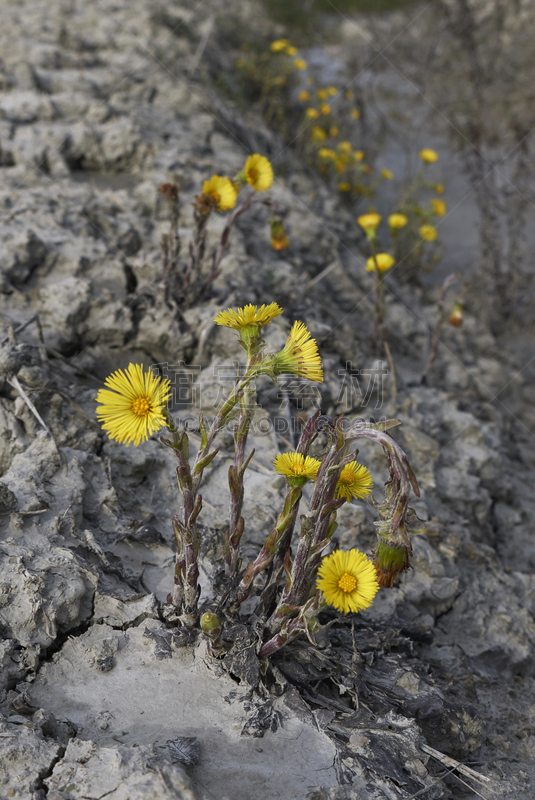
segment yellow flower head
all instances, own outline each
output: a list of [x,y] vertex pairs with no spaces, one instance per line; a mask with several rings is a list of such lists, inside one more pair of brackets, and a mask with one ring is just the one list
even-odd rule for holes
[[315,119],[319,116],[319,112],[316,108],[309,107],[306,111],[306,116],[310,119]]
[[297,55],[297,47],[293,46],[290,45],[285,48],[285,53],[290,56],[293,56]]
[[366,264],[366,271],[370,272],[374,272],[376,268],[376,261],[379,272],[383,273],[390,269],[395,263],[395,259],[389,254],[385,253],[380,253],[375,256],[375,260],[373,257],[368,258]]
[[244,169],[246,179],[248,183],[255,191],[262,192],[270,188],[273,182],[273,169],[269,160],[264,156],[257,154],[253,154],[247,158]]
[[232,209],[236,204],[238,193],[237,189],[228,177],[213,175],[210,179],[203,182],[202,194],[212,198],[218,211],[224,211]]
[[346,159],[344,155],[340,155],[336,160],[335,164],[336,172],[340,174],[344,172],[346,169],[347,163]]
[[321,114],[326,115],[330,114],[331,110],[330,106],[326,103],[321,103],[319,111],[320,109]]
[[303,322],[296,321],[293,325],[284,348],[276,354],[275,363],[275,374],[291,374],[318,382],[323,382],[323,373],[321,361],[315,339],[310,339],[310,334]]
[[339,128],[336,126],[332,126],[329,131],[330,135],[332,138],[336,138],[338,136],[339,132]]
[[443,184],[436,184],[435,187],[435,189],[438,194],[442,194],[443,193],[445,188]]
[[353,99],[354,95],[353,91],[349,89],[344,92],[346,99]]
[[394,178],[394,174],[389,170],[385,168],[382,168],[380,172],[382,178],[387,179],[385,180],[390,180]]
[[356,548],[346,552],[337,550],[324,558],[318,570],[317,588],[321,590],[327,603],[343,613],[354,613],[367,608],[371,605],[379,588],[374,563]]
[[302,102],[306,102],[310,99],[310,95],[309,91],[305,90],[303,90],[299,92],[298,97],[299,101]]
[[290,478],[299,478],[309,480],[314,480],[321,463],[321,462],[311,457],[300,454],[296,452],[290,452],[277,455],[274,461],[274,468],[277,473],[284,475]]
[[272,52],[280,52],[286,49],[290,44],[289,39],[279,39],[281,40],[276,40],[271,43],[270,48]]
[[318,151],[318,156],[323,159],[334,160],[336,157],[336,153],[333,149],[327,148],[320,148]]
[[351,153],[352,147],[350,142],[348,141],[343,141],[338,144],[338,149],[342,152],[347,154]]
[[97,418],[110,438],[128,446],[132,441],[137,446],[162,427],[166,423],[162,411],[170,395],[170,382],[154,376],[151,371],[143,373],[143,366],[131,363],[125,371],[119,369],[105,380],[106,389],[99,390],[96,401],[101,404],[96,411]]
[[439,155],[432,149],[428,148],[424,148],[419,152],[419,156],[424,163],[434,163],[439,160]]
[[264,304],[259,308],[255,305],[250,304],[236,310],[230,309],[218,313],[214,319],[216,324],[239,330],[251,325],[260,328],[272,322],[274,318],[283,313],[283,309],[276,303],[271,303],[267,305]]
[[299,70],[306,70],[307,68],[307,63],[304,59],[300,58],[296,58],[293,62],[294,67]]
[[359,151],[355,151],[354,156],[355,161],[360,162],[363,160],[364,156],[364,151],[362,150],[357,150]]
[[376,232],[382,218],[379,214],[372,212],[359,216],[357,219],[358,224],[363,228],[368,238],[372,238],[375,237]]
[[359,464],[354,460],[342,468],[336,489],[336,498],[345,497],[349,503],[352,497],[361,498],[367,497],[371,492],[373,488],[373,482],[371,474],[367,468]]
[[421,237],[425,240],[431,242],[435,241],[438,235],[438,231],[437,231],[436,227],[430,224],[425,224],[420,227],[419,232]]
[[361,117],[360,112],[358,109],[352,109],[350,113],[351,118],[355,120],[357,120]]
[[447,210],[447,206],[446,202],[441,199],[437,198],[432,198],[430,201],[431,205],[436,216],[441,217],[445,217]]
[[329,96],[334,96],[337,94],[337,90],[336,87],[332,86],[330,86],[327,88],[327,92]]
[[388,217],[388,223],[390,228],[395,229],[399,229],[406,226],[408,223],[408,219],[406,215],[401,213],[394,213]]
[[324,142],[327,137],[326,133],[322,128],[318,126],[314,126],[311,131],[311,139],[317,143]]
[[338,184],[338,190],[342,192],[347,192],[351,190],[351,185],[346,182],[342,182]]
[[318,99],[323,100],[324,100],[328,97],[328,93],[326,89],[321,88],[317,90],[317,95]]

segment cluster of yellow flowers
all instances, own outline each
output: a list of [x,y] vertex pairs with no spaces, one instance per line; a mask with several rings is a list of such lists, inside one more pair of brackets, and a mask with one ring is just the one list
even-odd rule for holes
[[[151,370],[144,371],[143,365],[131,364],[124,370],[118,370],[105,380],[105,387],[98,392],[96,414],[108,436],[120,443],[137,446],[166,425],[176,431],[166,406],[170,396],[170,382],[154,375]],[[317,588],[323,593],[324,602],[345,613],[356,612],[371,605],[379,587],[375,566],[369,558],[354,548],[348,552],[335,551],[323,559],[316,577]],[[293,374],[315,381],[323,381],[322,365],[317,346],[304,323],[298,321],[293,324],[285,345],[279,353],[262,357],[266,365],[258,364],[255,374]],[[259,306],[251,305],[219,312],[215,318],[215,323],[238,331],[245,345],[260,341],[260,330],[282,313],[282,309],[276,302]],[[274,471],[287,477],[289,488],[301,487],[309,480],[316,481],[321,465],[320,460],[294,452],[287,452],[277,456],[274,461]],[[352,498],[366,498],[373,490],[373,479],[368,469],[354,460],[342,466],[336,489],[336,497],[351,502]]]
[[293,66],[298,70],[302,71],[307,69],[307,63],[304,59],[297,57],[298,51],[296,47],[292,45],[288,39],[280,39],[272,42],[269,49],[274,53],[278,53],[287,55],[293,58]]
[[203,183],[202,196],[206,197],[208,203],[214,204],[218,211],[227,211],[235,207],[240,189],[240,184],[247,184],[258,192],[264,192],[271,187],[274,177],[272,165],[266,157],[259,154],[252,154],[247,159],[243,169],[233,180],[225,176],[214,175]]

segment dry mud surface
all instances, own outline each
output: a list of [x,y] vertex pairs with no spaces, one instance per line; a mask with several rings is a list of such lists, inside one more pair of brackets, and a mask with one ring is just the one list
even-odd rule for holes
[[[286,310],[268,331],[268,347],[279,347],[292,319],[304,319],[319,342],[327,378],[321,394],[324,414],[341,412],[338,372],[348,363],[371,367],[372,283],[363,270],[354,218],[315,175],[306,170],[252,111],[241,112],[216,86],[215,77],[233,68],[217,39],[231,13],[252,32],[267,24],[258,7],[211,3],[22,0],[2,7],[0,81],[0,673],[0,797],[40,800],[177,800],[317,799],[501,798],[532,800],[535,750],[534,623],[535,579],[533,414],[523,366],[497,342],[476,315],[468,313],[463,329],[448,329],[428,386],[418,385],[436,307],[430,292],[389,280],[387,328],[398,379],[397,398],[387,381],[385,407],[349,410],[356,415],[387,414],[403,421],[395,434],[409,455],[423,491],[416,512],[428,522],[427,534],[415,538],[413,570],[357,618],[335,620],[321,648],[299,642],[273,659],[271,684],[261,680],[246,619],[234,632],[234,651],[226,667],[212,662],[201,643],[183,641],[164,602],[173,580],[173,539],[170,521],[178,506],[172,459],[155,439],[134,450],[106,440],[95,420],[95,395],[106,374],[129,363],[193,365],[201,405],[208,415],[219,392],[215,368],[241,358],[234,334],[211,324],[215,312],[225,305],[278,301]],[[271,155],[280,173],[269,195],[283,207],[292,247],[280,255],[270,250],[266,217],[255,213],[240,223],[210,300],[182,313],[164,304],[158,240],[169,224],[156,187],[166,180],[181,185],[181,230],[186,240],[192,229],[190,202],[210,173],[234,173],[251,150]],[[254,553],[278,511],[283,486],[270,467],[282,441],[259,432],[252,439],[257,452],[246,483],[247,553]],[[205,564],[221,557],[220,536],[225,524],[229,442],[224,439],[220,458],[206,476],[204,517]],[[363,504],[342,508],[337,536],[341,546],[373,546],[373,511]],[[259,391],[265,417],[277,414],[280,398],[267,386]],[[380,487],[384,467],[377,451],[360,451]],[[214,218],[209,241],[214,244],[224,222]],[[332,270],[317,284],[311,280],[332,263]]]

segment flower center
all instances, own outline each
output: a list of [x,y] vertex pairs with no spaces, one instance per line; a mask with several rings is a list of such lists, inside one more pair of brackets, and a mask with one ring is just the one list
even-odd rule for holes
[[349,469],[346,468],[342,470],[342,471],[339,479],[340,483],[345,484],[347,485],[352,483],[353,481],[353,472]]
[[131,409],[134,414],[138,416],[145,416],[150,409],[150,404],[148,400],[144,397],[137,397],[132,401]]
[[338,586],[344,593],[348,593],[353,592],[357,585],[357,579],[352,575],[346,572],[341,577],[338,582]]
[[259,172],[258,170],[254,168],[250,168],[249,171],[249,176],[250,178],[253,182],[257,180],[259,176]]

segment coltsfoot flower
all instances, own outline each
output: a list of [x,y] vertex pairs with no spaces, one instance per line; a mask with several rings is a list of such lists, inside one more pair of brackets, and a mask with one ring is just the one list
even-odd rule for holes
[[437,231],[436,227],[430,224],[425,224],[420,227],[419,232],[421,237],[426,241],[432,242],[436,240],[438,235],[438,231]]
[[317,472],[321,464],[321,462],[309,456],[305,456],[296,452],[288,452],[286,453],[277,455],[274,461],[274,468],[276,472],[292,479],[296,479],[315,480]]
[[445,217],[447,210],[447,205],[445,201],[439,198],[433,198],[429,201],[432,207],[435,214],[440,217]]
[[358,109],[352,109],[350,113],[351,118],[357,120],[361,117],[360,112]]
[[283,309],[276,303],[264,304],[259,308],[255,305],[249,304],[242,308],[235,310],[230,308],[226,311],[219,312],[214,319],[216,324],[239,330],[253,325],[260,328],[270,323],[277,316],[283,313]]
[[270,48],[272,52],[280,52],[286,49],[290,44],[289,39],[280,39],[272,42]]
[[448,319],[449,324],[455,327],[461,327],[463,323],[464,317],[464,309],[462,303],[456,302],[450,315]]
[[298,49],[294,46],[290,45],[285,48],[285,53],[290,56],[294,56],[297,55]]
[[391,180],[394,178],[394,174],[389,170],[386,168],[382,168],[380,172],[382,178],[383,178],[387,180]]
[[368,258],[366,264],[366,271],[370,272],[374,272],[377,264],[377,267],[381,273],[385,272],[391,268],[395,263],[394,257],[386,253],[380,253],[373,257]]
[[314,126],[311,131],[311,140],[319,143],[324,142],[327,137],[327,134],[324,129],[318,126]]
[[388,218],[388,223],[390,228],[395,229],[399,229],[406,226],[408,223],[408,219],[406,215],[401,213],[392,213]]
[[363,160],[364,156],[364,152],[363,150],[359,150],[354,152],[354,157],[355,161],[360,162]]
[[372,212],[359,216],[357,219],[358,224],[363,228],[368,238],[374,238],[378,227],[380,223],[382,218],[379,214]]
[[312,107],[308,107],[310,108],[307,108],[305,113],[308,118],[311,119],[317,119],[319,115],[319,111]]
[[170,395],[170,382],[154,376],[153,371],[143,372],[143,366],[131,363],[125,371],[119,369],[105,380],[106,389],[99,390],[96,401],[101,404],[96,410],[97,418],[110,438],[128,446],[132,442],[137,446],[162,427],[166,423],[162,411]]
[[428,148],[424,148],[419,152],[419,156],[424,163],[434,163],[438,161],[439,157],[438,153],[432,149]]
[[338,149],[342,152],[347,154],[351,153],[352,149],[351,143],[348,141],[340,141],[338,145]]
[[363,499],[369,495],[373,489],[373,480],[371,474],[367,468],[359,464],[354,460],[342,468],[336,489],[336,498],[345,497],[349,503],[352,497]]
[[293,62],[294,67],[299,70],[306,70],[307,68],[307,63],[304,59],[300,58],[296,58]]
[[310,337],[310,333],[303,322],[296,321],[293,325],[284,348],[275,355],[274,374],[291,374],[317,382],[323,382],[323,373],[321,360],[318,350],[316,341]]
[[301,90],[298,95],[298,98],[300,102],[306,102],[310,99],[310,95],[309,91],[305,90]]
[[321,114],[325,115],[329,115],[331,113],[331,109],[330,105],[326,103],[321,103],[319,111],[320,109]]
[[335,160],[336,158],[336,153],[333,149],[329,148],[320,148],[318,151],[318,156],[321,158],[329,160]]
[[210,179],[203,182],[202,194],[212,198],[218,211],[224,211],[232,209],[236,204],[238,192],[235,186],[228,177],[213,175]]
[[323,594],[325,601],[343,613],[355,613],[370,606],[379,588],[375,567],[371,560],[367,558],[365,554],[356,549],[345,552],[338,550],[323,559],[318,571],[317,587]]
[[270,188],[273,182],[273,169],[271,163],[266,157],[259,154],[252,154],[247,158],[244,169],[245,175],[247,182],[255,191],[262,192]]

